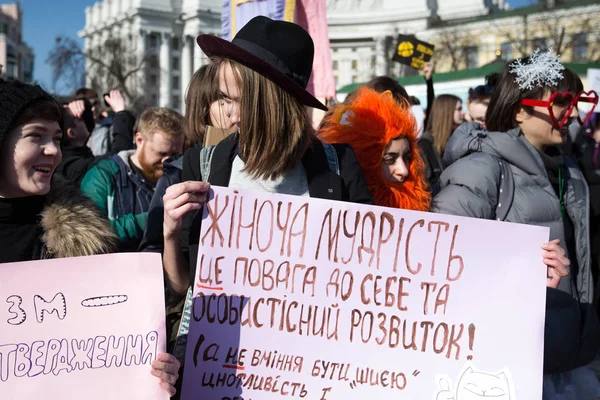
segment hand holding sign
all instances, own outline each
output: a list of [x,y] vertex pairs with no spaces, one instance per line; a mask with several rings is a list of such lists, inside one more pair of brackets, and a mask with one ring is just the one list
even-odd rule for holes
[[176,390],[174,386],[179,377],[180,362],[172,355],[167,353],[162,353],[157,356],[157,359],[152,364],[152,374],[161,380],[160,385],[170,396],[174,396],[176,394]]
[[164,206],[164,220],[163,227],[164,237],[168,239],[173,237],[178,241],[182,225],[183,216],[191,211],[200,209],[206,200],[206,193],[210,187],[209,183],[196,181],[188,181],[170,186],[167,190],[163,198]]
[[433,71],[433,62],[431,61],[429,61],[425,63],[423,71],[425,79],[426,80],[428,81],[431,80],[432,75]]
[[557,288],[559,285],[561,277],[565,277],[569,274],[568,267],[570,264],[570,260],[565,257],[566,253],[564,249],[559,246],[561,240],[554,240],[541,246],[545,251],[543,254],[543,258],[544,262],[547,266],[547,287],[553,288]]

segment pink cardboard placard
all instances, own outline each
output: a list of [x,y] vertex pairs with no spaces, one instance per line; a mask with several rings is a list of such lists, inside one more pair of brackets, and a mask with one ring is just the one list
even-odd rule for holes
[[270,194],[214,187],[204,212],[184,373],[183,399],[264,399],[295,398],[318,399],[471,399],[467,391],[494,396],[497,400],[541,400],[546,276],[540,245],[548,240],[548,228]]
[[0,399],[34,399],[80,399],[93,400],[120,399],[167,399],[168,395],[160,388],[158,379],[151,375],[151,363],[158,353],[166,351],[163,276],[160,254],[141,253],[137,254],[116,254],[86,257],[0,264]]

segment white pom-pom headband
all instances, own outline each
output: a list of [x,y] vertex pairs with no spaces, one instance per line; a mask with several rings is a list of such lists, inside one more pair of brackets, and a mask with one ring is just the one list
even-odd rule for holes
[[560,56],[554,56],[552,48],[544,52],[537,49],[532,53],[527,63],[523,64],[520,58],[511,63],[509,72],[516,75],[515,81],[522,90],[526,89],[530,90],[538,87],[557,86],[563,76],[562,72],[565,68],[560,62]]

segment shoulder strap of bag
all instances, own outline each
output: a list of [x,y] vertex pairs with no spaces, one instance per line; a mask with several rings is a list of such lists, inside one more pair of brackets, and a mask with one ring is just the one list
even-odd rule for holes
[[207,183],[210,176],[210,169],[212,157],[214,150],[215,146],[208,146],[210,147],[203,148],[200,152],[199,163],[200,161],[200,167],[201,179]]
[[502,159],[498,159],[500,167],[500,180],[498,196],[498,203],[496,209],[496,219],[499,221],[505,221],[513,201],[515,186],[513,173],[508,163]]
[[326,143],[323,143],[323,145],[326,155],[328,163],[329,169],[337,175],[339,176],[340,174],[340,170],[338,158],[337,153],[334,146],[330,144]]

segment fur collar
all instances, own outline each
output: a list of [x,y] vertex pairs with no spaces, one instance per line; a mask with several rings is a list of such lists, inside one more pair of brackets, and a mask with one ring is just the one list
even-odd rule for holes
[[52,181],[51,189],[46,198],[46,205],[41,214],[41,224],[43,231],[42,241],[44,246],[43,258],[59,258],[85,256],[109,253],[116,250],[117,238],[109,222],[100,213],[93,202],[82,194],[77,186],[56,175]]
[[[318,134],[323,141],[330,143],[347,143],[352,147],[356,154],[375,204],[381,206],[420,211],[430,211],[431,195],[426,182],[424,171],[424,163],[417,147],[417,130],[416,121],[411,113],[408,101],[398,105],[390,93],[381,94],[367,88],[362,88],[349,106],[341,105],[332,111],[330,118],[322,127]],[[390,141],[397,138],[406,138],[410,141],[411,159],[408,178],[402,183],[393,183],[385,179],[381,165],[385,150]]]

